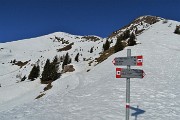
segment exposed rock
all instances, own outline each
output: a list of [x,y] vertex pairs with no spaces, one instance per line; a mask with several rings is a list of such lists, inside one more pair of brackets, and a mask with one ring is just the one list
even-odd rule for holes
[[74,67],[72,66],[74,65],[65,65],[63,71],[63,73],[67,72],[71,72],[75,71]]

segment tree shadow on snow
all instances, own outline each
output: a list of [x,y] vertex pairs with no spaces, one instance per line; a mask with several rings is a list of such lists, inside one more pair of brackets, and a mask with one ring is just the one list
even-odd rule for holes
[[138,107],[140,106],[137,106],[137,108],[130,106],[130,109],[134,111],[136,111],[130,115],[133,116],[135,116],[135,120],[137,120],[138,115],[143,114],[146,112]]

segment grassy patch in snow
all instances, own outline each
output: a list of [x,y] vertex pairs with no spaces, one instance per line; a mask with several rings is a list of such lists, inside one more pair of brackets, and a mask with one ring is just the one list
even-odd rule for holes
[[[108,58],[110,56],[115,53],[114,46],[110,48],[102,53],[101,54],[98,58],[95,59],[97,63],[98,64],[102,62]],[[124,45],[126,48],[127,44],[125,41],[121,43],[123,43],[123,47]]]
[[101,40],[97,37],[93,36],[83,36],[82,39],[84,39],[95,42],[99,40]]
[[102,53],[99,57],[95,59],[96,61],[97,63],[98,61],[98,64],[102,62],[107,59],[107,58],[113,54],[114,54],[114,46],[110,48]]
[[14,63],[16,65],[21,67],[19,68],[21,68],[26,65],[29,61],[21,62],[23,61],[16,61],[18,62]]
[[73,43],[70,44],[62,48],[56,50],[58,51],[56,52],[67,51],[69,50],[73,47],[71,46],[75,44]]

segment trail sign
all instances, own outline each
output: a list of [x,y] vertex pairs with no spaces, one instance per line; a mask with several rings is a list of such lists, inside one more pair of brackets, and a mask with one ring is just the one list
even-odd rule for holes
[[139,69],[130,69],[120,68],[116,68],[116,78],[143,78],[145,75],[144,71]]
[[127,65],[136,66],[142,66],[143,62],[143,56],[132,56],[128,57],[117,57],[111,62],[116,66],[123,66]]
[[127,57],[117,57],[111,62],[116,66],[126,66],[127,64],[127,69],[125,68],[116,68],[116,78],[126,78],[126,120],[129,120],[130,110],[130,78],[143,78],[145,75],[144,71],[139,69],[130,69],[131,66],[142,66],[143,64],[143,58],[142,54],[141,56],[131,56],[131,49],[127,49]]

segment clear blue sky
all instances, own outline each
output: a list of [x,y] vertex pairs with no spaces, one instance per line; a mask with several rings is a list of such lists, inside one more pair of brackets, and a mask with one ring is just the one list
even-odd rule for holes
[[126,25],[136,18],[143,15],[151,15],[158,16],[173,20],[180,21],[180,0],[0,0],[0,42],[4,42],[18,40],[22,39],[35,37],[59,31],[80,35],[97,35],[102,37],[106,37],[116,30]]

